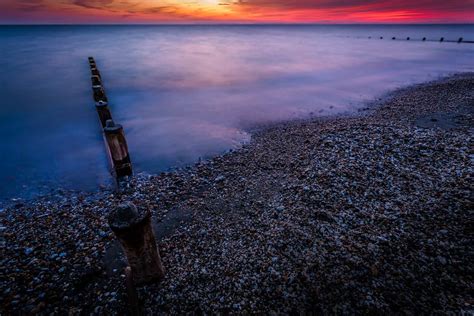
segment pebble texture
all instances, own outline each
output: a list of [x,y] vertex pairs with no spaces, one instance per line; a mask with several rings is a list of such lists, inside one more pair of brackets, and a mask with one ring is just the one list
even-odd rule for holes
[[123,314],[127,309],[123,268],[110,268],[110,262],[124,255],[111,251],[116,241],[107,224],[108,212],[123,202],[131,201],[140,207],[151,209],[161,231],[159,247],[167,274],[162,282],[139,288],[139,295],[145,314],[220,313],[299,313],[311,311],[319,313],[422,313],[473,312],[473,264],[472,211],[474,74],[465,74],[397,91],[354,116],[285,123],[267,127],[254,133],[251,143],[238,150],[182,170],[153,176],[138,175],[123,193],[101,192],[89,194],[62,191],[55,195],[29,202],[18,201],[0,213],[0,314],[28,312],[84,314]]

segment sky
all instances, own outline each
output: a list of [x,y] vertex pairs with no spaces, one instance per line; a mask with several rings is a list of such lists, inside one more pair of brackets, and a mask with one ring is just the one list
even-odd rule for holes
[[0,0],[0,24],[75,24],[102,23],[106,24],[127,23],[241,23],[474,23],[474,0],[306,0]]

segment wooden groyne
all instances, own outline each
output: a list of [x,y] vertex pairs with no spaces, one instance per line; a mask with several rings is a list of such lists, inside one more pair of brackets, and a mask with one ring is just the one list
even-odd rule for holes
[[[448,43],[469,44],[474,44],[474,41],[470,40],[466,40],[462,37],[460,37],[456,40],[447,40],[443,37],[431,39],[429,39],[426,37],[415,39],[417,38],[406,37],[402,37],[398,38],[394,36],[395,37],[391,37],[391,40],[408,41],[412,41],[433,42],[444,42]],[[382,40],[385,38],[381,35],[378,39]],[[368,35],[368,39],[372,39],[373,37]]]
[[129,154],[128,147],[123,127],[120,124],[116,124],[113,120],[105,90],[102,83],[102,78],[95,61],[93,57],[88,57],[91,73],[91,79],[93,95],[95,106],[103,132],[105,142],[113,175],[119,180],[132,175],[132,165]]

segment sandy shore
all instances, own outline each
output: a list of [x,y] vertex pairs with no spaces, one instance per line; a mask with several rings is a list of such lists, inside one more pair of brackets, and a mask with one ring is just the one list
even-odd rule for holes
[[254,133],[252,142],[241,149],[177,172],[135,178],[127,191],[121,194],[104,191],[93,194],[65,193],[10,207],[0,212],[0,313],[41,312],[119,314],[126,310],[123,272],[124,260],[106,222],[108,211],[123,201],[132,201],[138,206],[152,209],[161,252],[168,273],[164,282],[139,289],[145,313],[242,313],[246,312],[283,313],[313,311],[319,313],[435,313],[473,311],[473,264],[472,211],[474,74],[465,74],[393,92],[387,99],[367,108],[357,116],[284,123]]

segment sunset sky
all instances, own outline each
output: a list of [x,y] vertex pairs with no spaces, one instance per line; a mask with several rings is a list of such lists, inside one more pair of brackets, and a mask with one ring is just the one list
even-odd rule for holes
[[370,0],[0,0],[0,24],[47,23],[277,23],[281,22],[286,23],[474,23],[474,0],[384,0],[380,1]]

